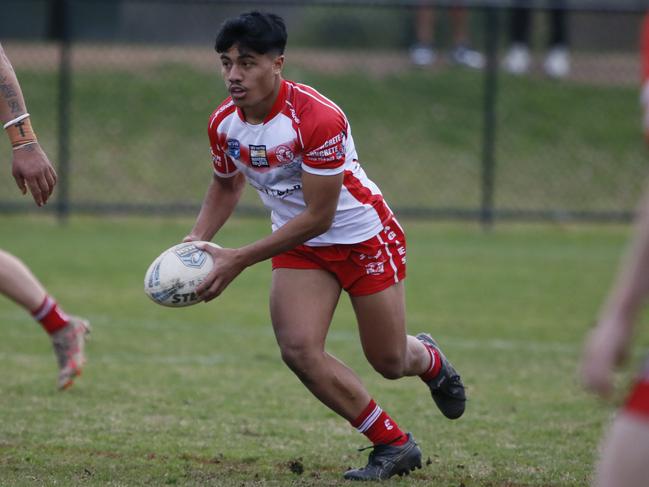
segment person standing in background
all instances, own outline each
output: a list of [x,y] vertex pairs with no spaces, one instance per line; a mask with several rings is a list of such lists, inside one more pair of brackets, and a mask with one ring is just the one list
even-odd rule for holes
[[[532,11],[527,0],[517,0],[514,7],[510,10],[509,25],[509,32],[510,46],[503,63],[504,69],[511,74],[519,75],[527,73],[532,65],[531,46]],[[548,51],[543,64],[543,70],[549,77],[557,79],[566,77],[570,72],[570,63],[567,15],[563,1],[554,1],[546,13],[549,23]]]
[[[485,63],[483,55],[469,47],[468,24],[468,12],[466,8],[460,7],[455,7],[450,9],[449,13],[452,25],[453,47],[449,54],[449,59],[452,64],[477,69],[483,68]],[[413,64],[419,66],[426,66],[433,65],[437,59],[437,54],[434,48],[435,11],[432,7],[422,6],[417,9],[415,16],[415,28],[416,42],[410,49],[410,59]]]

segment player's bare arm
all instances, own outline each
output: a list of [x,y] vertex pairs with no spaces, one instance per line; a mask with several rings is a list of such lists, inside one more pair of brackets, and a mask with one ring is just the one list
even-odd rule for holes
[[618,278],[602,311],[599,322],[587,341],[582,362],[582,379],[587,388],[604,397],[608,396],[612,393],[614,368],[622,362],[627,353],[633,329],[637,316],[649,293],[649,188],[647,188],[643,202],[639,209],[639,219],[637,224],[633,243],[622,267]]
[[57,175],[46,155],[41,148],[31,127],[30,118],[14,69],[0,44],[0,118],[11,142],[13,151],[12,173],[17,185],[24,195],[29,190],[38,206],[44,205],[52,193],[56,183]]
[[305,210],[279,229],[266,237],[253,243],[238,249],[225,249],[205,248],[212,256],[214,260],[214,270],[197,291],[200,296],[207,302],[220,295],[230,282],[247,267],[297,246],[327,231],[331,226],[337,206],[343,179],[343,173],[329,176],[321,176],[303,172],[302,179],[302,186],[306,206]]
[[210,241],[231,215],[239,200],[245,186],[245,178],[242,174],[238,173],[233,176],[228,178],[223,178],[215,175],[209,186],[205,196],[197,219],[191,231],[183,240],[183,242],[203,240]]

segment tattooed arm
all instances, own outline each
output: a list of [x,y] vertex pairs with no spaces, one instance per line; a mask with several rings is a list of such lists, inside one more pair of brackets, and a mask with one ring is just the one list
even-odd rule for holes
[[12,173],[17,185],[24,195],[29,190],[36,204],[41,207],[46,203],[53,190],[56,183],[57,175],[48,158],[37,141],[32,129],[31,124],[22,92],[13,68],[1,45],[0,46],[0,120],[5,127],[11,142],[13,151]]

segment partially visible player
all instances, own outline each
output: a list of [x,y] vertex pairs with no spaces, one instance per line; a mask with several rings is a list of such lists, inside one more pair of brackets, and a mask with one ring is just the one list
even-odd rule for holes
[[374,448],[365,467],[346,471],[345,478],[355,480],[380,480],[421,467],[421,453],[411,433],[406,433],[375,401],[352,370],[325,350],[326,337],[343,288],[349,294],[356,316],[363,350],[370,364],[388,380],[417,375],[424,381],[442,413],[452,420],[461,416],[465,408],[465,390],[460,377],[428,334],[409,336],[406,332],[404,285],[406,266],[406,240],[402,229],[376,185],[367,176],[359,163],[348,120],[340,107],[311,87],[282,78],[287,35],[283,19],[273,14],[252,12],[227,20],[218,33],[215,47],[222,65],[221,72],[230,95],[210,117],[208,132],[212,149],[214,174],[196,221],[185,241],[210,240],[233,213],[246,181],[256,189],[265,205],[271,210],[273,233],[257,241],[236,249],[204,248],[214,257],[214,269],[198,290],[206,302],[218,296],[245,268],[263,260],[272,259],[273,272],[270,296],[271,319],[284,362],[322,403],[342,417],[372,442]]
[[[581,366],[583,381],[587,388],[603,397],[609,397],[613,390],[613,373],[615,368],[622,363],[628,353],[634,328],[641,310],[649,294],[649,188],[647,188],[638,210],[634,238],[601,313],[598,323],[587,340]],[[593,484],[597,487],[646,487],[649,483],[649,355],[626,401],[615,418],[605,439]],[[649,143],[649,13],[643,24],[642,48],[643,64],[643,91],[644,127],[646,139]]]
[[[85,361],[84,349],[85,337],[89,330],[89,323],[84,319],[68,316],[48,293],[22,261],[7,252],[0,250],[0,292],[28,311],[42,326],[51,338],[59,368],[58,387],[63,390],[70,386],[80,373]],[[12,66],[0,44],[0,118],[12,144],[13,166],[12,173],[19,188],[23,194],[30,192],[36,204],[40,207],[47,203],[56,183],[56,173],[38,142],[32,128],[21,89]]]

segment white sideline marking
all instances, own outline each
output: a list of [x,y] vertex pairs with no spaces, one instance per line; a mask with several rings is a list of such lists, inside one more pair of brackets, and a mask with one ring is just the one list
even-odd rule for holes
[[[524,339],[518,340],[497,338],[485,340],[471,339],[455,336],[437,335],[433,333],[433,337],[438,340],[442,349],[449,348],[468,350],[490,350],[502,352],[554,353],[561,354],[577,354],[581,352],[582,343],[544,341]],[[212,365],[226,361],[228,355],[217,354],[201,355],[181,355],[175,356],[140,354],[104,354],[92,362],[109,363],[120,361],[128,361],[132,363],[187,364]],[[274,338],[274,333],[270,325],[266,327],[247,327],[240,324],[219,323],[211,327],[206,328],[202,331],[204,340],[211,340],[211,335],[216,340],[222,341],[225,335],[235,335],[239,337],[253,337]],[[187,326],[181,323],[175,325],[170,322],[163,323],[153,320],[138,320],[137,327],[142,330],[151,330],[166,340]],[[335,322],[328,335],[328,342],[347,342],[358,341],[358,331],[337,329]],[[102,335],[111,333],[111,326],[116,324],[107,316],[91,316],[91,321],[96,327],[95,340],[99,340]],[[7,351],[0,351],[0,358],[28,355],[23,353],[14,353]],[[3,331],[11,336],[15,336],[19,327],[13,327]],[[14,317],[9,313],[2,313],[3,316]],[[15,313],[15,315],[24,317],[23,314]],[[88,355],[93,355],[91,349]],[[35,353],[32,357],[40,355]],[[120,323],[119,328],[123,328]]]
[[[165,365],[199,365],[210,366],[226,362],[225,356],[216,354],[206,355],[186,355],[182,356],[174,355],[160,355],[140,354],[135,353],[131,354],[106,354],[99,356],[90,356],[89,361],[94,364],[104,364],[108,365],[115,364],[142,364]],[[12,359],[17,361],[32,360],[42,357],[46,357],[49,362],[51,360],[50,355],[41,353],[5,352],[0,352],[0,360],[8,359]]]
[[[501,352],[532,353],[549,353],[571,355],[577,355],[581,349],[576,345],[557,342],[537,342],[497,339],[484,341],[449,338],[440,339],[441,344],[447,348],[469,350],[488,350]],[[170,355],[138,353],[124,354],[101,354],[93,355],[90,351],[89,360],[94,364],[103,364],[107,365],[118,364],[183,365],[213,366],[231,361],[231,357],[239,354]],[[25,361],[47,356],[49,361],[49,355],[42,353],[32,353],[0,351],[0,360],[6,360]],[[331,337],[334,341],[348,341],[351,335],[356,335],[349,332],[332,332]],[[259,331],[254,334],[259,335]]]

